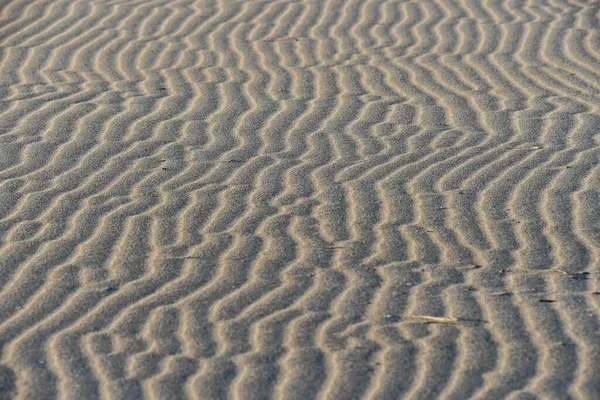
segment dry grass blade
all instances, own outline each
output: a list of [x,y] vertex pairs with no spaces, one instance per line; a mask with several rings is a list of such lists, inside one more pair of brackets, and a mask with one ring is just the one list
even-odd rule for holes
[[421,315],[412,315],[414,316],[410,316],[410,318],[423,321],[427,323],[452,324],[454,324],[459,322],[460,321],[456,318],[452,317],[440,317]]

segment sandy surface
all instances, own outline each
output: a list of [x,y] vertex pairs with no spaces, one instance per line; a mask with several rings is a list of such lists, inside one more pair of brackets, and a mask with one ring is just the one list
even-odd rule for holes
[[0,398],[63,399],[269,399],[600,399],[600,141],[600,1],[588,0],[198,0],[7,0],[0,5]]

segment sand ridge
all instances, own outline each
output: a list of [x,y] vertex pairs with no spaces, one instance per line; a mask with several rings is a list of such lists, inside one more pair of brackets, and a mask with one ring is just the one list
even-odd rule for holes
[[600,2],[591,0],[276,0],[272,1],[196,0],[9,0],[0,5],[0,398],[391,399],[600,399],[599,190]]

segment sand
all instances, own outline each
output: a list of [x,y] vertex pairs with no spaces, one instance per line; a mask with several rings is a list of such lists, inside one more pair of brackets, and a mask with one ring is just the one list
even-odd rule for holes
[[0,398],[60,399],[600,399],[600,0],[5,0],[0,7]]

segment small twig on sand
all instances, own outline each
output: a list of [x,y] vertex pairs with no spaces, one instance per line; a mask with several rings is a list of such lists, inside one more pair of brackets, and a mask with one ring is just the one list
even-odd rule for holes
[[563,270],[557,269],[553,271],[555,271],[558,273],[565,275],[573,279],[578,280],[586,280],[590,274],[589,272],[585,271],[584,272],[570,273]]

